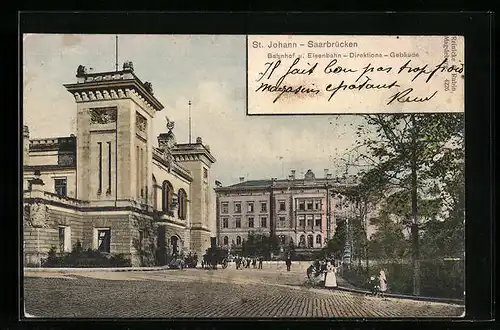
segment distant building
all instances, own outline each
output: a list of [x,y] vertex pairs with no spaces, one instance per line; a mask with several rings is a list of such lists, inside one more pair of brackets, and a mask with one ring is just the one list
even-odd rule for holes
[[307,171],[303,178],[296,178],[294,169],[287,179],[255,180],[245,181],[242,176],[239,183],[229,186],[215,188],[216,194],[217,240],[219,246],[238,247],[248,238],[249,231],[259,231],[269,235],[275,235],[283,246],[293,245],[299,248],[313,249],[323,247],[328,239],[334,236],[337,221],[341,221],[353,215],[351,206],[347,205],[345,198],[341,193],[346,187],[355,186],[356,182],[350,178],[349,180],[334,178],[325,169],[325,177],[317,179],[311,170]]
[[69,252],[78,240],[83,247],[130,257],[133,265],[165,264],[171,254],[191,251],[201,254],[210,246],[212,234],[209,215],[210,195],[210,166],[216,161],[200,137],[193,143],[177,143],[173,131],[174,123],[167,120],[167,131],[154,138],[152,121],[156,112],[162,110],[164,106],[154,97],[151,83],[144,83],[134,74],[132,62],[124,63],[122,72],[88,73],[82,65],[77,69],[77,83],[64,85],[76,101],[76,136],[53,138],[30,138],[27,125],[23,130],[24,145],[23,159],[24,197],[23,248],[26,263],[38,264],[52,246],[59,252]]

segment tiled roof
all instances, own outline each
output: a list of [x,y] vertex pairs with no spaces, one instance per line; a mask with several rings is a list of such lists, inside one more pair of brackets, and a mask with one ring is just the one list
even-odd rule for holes
[[329,179],[323,178],[317,178],[312,180],[298,179],[288,180],[284,179],[276,180],[273,186],[273,180],[269,179],[263,180],[250,180],[224,187],[219,187],[215,189],[219,191],[227,189],[232,190],[247,189],[255,189],[272,187],[276,189],[293,188],[297,188],[299,189],[303,187],[311,188],[324,187],[326,184],[339,187],[344,186],[355,185],[356,181],[351,178],[348,181],[344,178],[333,178]]
[[246,187],[263,186],[270,185],[272,184],[272,180],[251,180],[247,181],[236,184],[229,186],[230,187]]

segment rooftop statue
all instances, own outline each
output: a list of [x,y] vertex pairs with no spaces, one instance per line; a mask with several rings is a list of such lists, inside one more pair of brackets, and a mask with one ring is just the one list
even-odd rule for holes
[[123,66],[123,70],[125,71],[129,71],[133,72],[134,71],[133,62],[131,61],[128,61],[124,62]]
[[80,76],[87,74],[87,70],[85,66],[81,65],[79,65],[77,69],[77,77]]
[[166,123],[167,121],[166,126],[170,133],[174,128],[175,124],[175,122],[170,120],[167,116],[166,117],[165,115]]
[[153,92],[152,83],[150,82],[145,82],[144,85],[145,89],[151,94],[153,94]]

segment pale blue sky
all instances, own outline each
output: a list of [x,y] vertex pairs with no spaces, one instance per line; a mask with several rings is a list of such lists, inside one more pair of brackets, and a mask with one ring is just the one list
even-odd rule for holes
[[[143,81],[152,82],[155,95],[166,108],[157,114],[154,123],[155,135],[165,130],[165,115],[176,122],[174,131],[178,142],[188,142],[188,100],[192,100],[192,135],[194,140],[200,135],[218,160],[212,170],[212,178],[226,185],[237,183],[240,176],[250,179],[264,179],[287,176],[291,169],[297,169],[297,176],[311,169],[321,178],[326,167],[335,175],[332,161],[354,145],[354,122],[358,117],[348,115],[336,120],[334,116],[269,116],[256,117],[246,116],[245,36],[173,35],[119,35],[119,68],[127,60],[133,61],[136,75]],[[24,123],[29,125],[31,137],[47,137],[66,136],[76,132],[75,122],[76,108],[73,97],[64,89],[63,84],[76,82],[76,68],[81,64],[98,71],[113,71],[115,67],[115,35],[47,35],[24,35],[23,73],[24,77]]]

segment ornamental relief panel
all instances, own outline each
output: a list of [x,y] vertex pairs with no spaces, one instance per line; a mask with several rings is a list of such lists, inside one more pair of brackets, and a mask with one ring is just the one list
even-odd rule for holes
[[147,128],[147,119],[140,114],[136,112],[136,127],[137,131],[142,133],[146,134]]
[[93,124],[107,124],[116,122],[117,118],[117,108],[115,107],[103,107],[101,108],[93,108],[89,109],[90,119],[90,123]]
[[58,157],[58,165],[65,166],[72,166],[76,164],[75,158],[75,154],[71,153],[72,154],[59,154]]
[[44,203],[36,202],[30,205],[26,205],[24,209],[24,217],[29,227],[41,228],[45,228],[49,227],[48,210],[47,206]]

